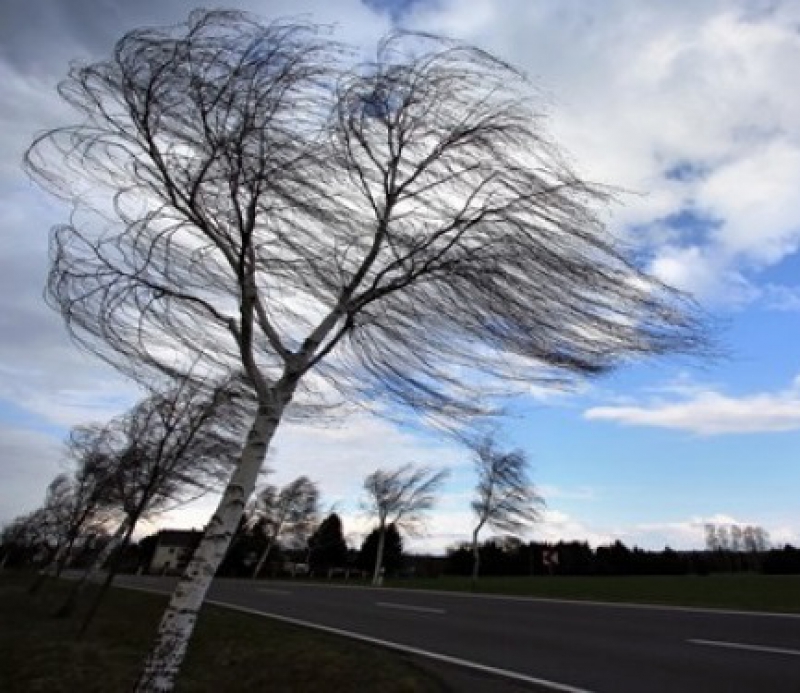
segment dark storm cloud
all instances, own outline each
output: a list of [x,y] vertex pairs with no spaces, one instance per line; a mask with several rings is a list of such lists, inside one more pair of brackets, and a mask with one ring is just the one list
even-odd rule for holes
[[176,23],[184,20],[193,4],[182,0],[138,0],[134,2],[114,0],[4,0],[0,8],[0,59],[22,74],[65,72],[67,64],[74,59],[92,59],[108,54],[117,39],[125,32],[140,26]]

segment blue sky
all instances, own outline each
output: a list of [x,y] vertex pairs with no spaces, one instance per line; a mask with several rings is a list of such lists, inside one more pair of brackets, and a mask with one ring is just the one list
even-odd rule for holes
[[[243,0],[232,4],[268,17],[308,12],[314,19],[338,25],[341,37],[367,49],[392,25],[443,33],[477,44],[524,68],[540,88],[552,135],[568,150],[577,169],[589,178],[624,189],[607,220],[650,272],[693,294],[715,321],[722,354],[707,362],[674,359],[635,364],[569,393],[532,391],[516,401],[502,429],[507,441],[528,451],[549,510],[530,537],[622,541],[657,548],[701,547],[705,521],[764,525],[776,543],[800,542],[800,511],[795,498],[800,482],[800,113],[800,7],[796,2],[681,0],[669,3],[614,0],[602,4],[570,0],[340,0],[336,2]],[[138,2],[75,0],[66,14],[58,0],[40,0],[34,13],[23,0],[6,0],[0,10],[0,78],[6,91],[0,110],[0,512],[0,522],[36,506],[60,463],[60,441],[72,425],[106,418],[123,411],[138,394],[133,386],[71,345],[57,317],[40,300],[47,267],[47,229],[66,212],[37,192],[20,171],[18,161],[35,132],[68,119],[53,90],[71,58],[101,58],[121,33],[138,25],[179,22],[193,5],[184,0]],[[412,462],[451,467],[454,472],[427,534],[411,546],[437,550],[470,534],[469,495],[473,481],[468,454],[444,439],[356,416],[332,428],[283,427],[269,461],[279,483],[304,473],[320,481],[327,503],[338,503],[354,542],[369,523],[357,512],[361,478],[377,467]],[[214,505],[212,498],[161,519],[167,525],[202,524]]]

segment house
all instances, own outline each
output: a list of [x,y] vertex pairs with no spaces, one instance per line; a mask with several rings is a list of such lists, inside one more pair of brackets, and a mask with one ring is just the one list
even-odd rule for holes
[[201,530],[173,530],[165,529],[157,532],[155,548],[149,567],[149,572],[157,574],[178,573],[182,571],[188,563],[203,534]]

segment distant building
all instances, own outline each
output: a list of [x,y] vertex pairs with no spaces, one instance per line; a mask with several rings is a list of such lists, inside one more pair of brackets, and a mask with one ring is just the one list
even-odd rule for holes
[[149,572],[158,574],[169,573],[177,573],[182,571],[188,563],[203,534],[201,530],[160,530],[156,536],[156,543],[152,558],[150,562]]

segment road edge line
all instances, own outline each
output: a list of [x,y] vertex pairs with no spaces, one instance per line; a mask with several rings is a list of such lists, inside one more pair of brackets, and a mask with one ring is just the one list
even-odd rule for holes
[[[496,667],[480,664],[459,658],[372,637],[354,632],[314,623],[295,618],[258,610],[214,599],[205,599],[204,603],[252,615],[269,618],[301,627],[305,627],[364,642],[385,648],[484,673],[525,683],[541,686],[560,693],[593,693],[592,691]],[[169,592],[147,587],[140,587],[118,584],[114,587],[169,596]]]
[[788,656],[800,656],[800,650],[785,648],[734,642],[702,639],[687,639],[687,642],[692,644],[706,646],[747,651],[759,653],[774,654]]
[[[303,582],[294,583],[276,579],[276,583],[295,584],[298,588],[309,587],[320,587],[338,589],[365,590],[375,590],[376,594],[382,592],[398,592],[408,595],[416,593],[424,594],[493,600],[505,600],[509,601],[598,607],[603,608],[635,609],[647,610],[733,616],[750,616],[772,618],[800,619],[800,612],[763,611],[720,607],[711,607],[645,603],[591,600],[492,593],[480,593],[452,590],[439,590],[424,588],[408,588],[392,586],[375,587],[362,585],[344,585]],[[237,578],[222,578],[233,580]]]

